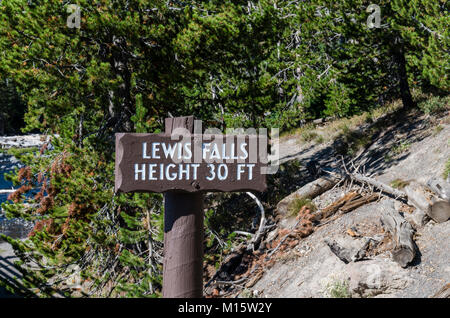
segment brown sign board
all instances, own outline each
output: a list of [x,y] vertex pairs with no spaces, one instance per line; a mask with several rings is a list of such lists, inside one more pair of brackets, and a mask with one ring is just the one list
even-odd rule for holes
[[221,135],[187,134],[182,135],[156,134],[118,133],[116,137],[116,159],[115,188],[116,192],[151,192],[184,191],[188,192],[209,191],[213,192],[250,191],[262,191],[266,190],[267,143],[266,138],[256,135]]

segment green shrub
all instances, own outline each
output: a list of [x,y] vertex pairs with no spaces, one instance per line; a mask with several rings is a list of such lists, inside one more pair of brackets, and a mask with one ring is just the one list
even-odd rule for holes
[[411,145],[409,142],[405,141],[404,141],[392,147],[391,153],[394,155],[398,155],[403,153],[407,151],[410,147]]
[[424,100],[418,104],[419,109],[426,114],[435,114],[447,110],[445,109],[450,109],[450,95],[443,97],[437,96],[433,96],[429,98]]
[[325,140],[324,136],[317,134],[317,135],[314,140],[316,143],[320,144],[324,142]]
[[311,130],[307,130],[301,133],[301,137],[302,141],[307,142],[309,142],[313,140],[315,140],[320,136],[317,133],[317,132]]
[[289,217],[290,216],[296,216],[301,209],[305,206],[306,206],[312,211],[310,212],[315,212],[317,209],[316,205],[312,202],[312,200],[308,198],[296,197],[288,206]]
[[333,282],[328,284],[325,290],[325,296],[331,298],[351,298],[351,295],[349,290],[349,286],[347,281],[335,281]]
[[443,126],[439,125],[435,127],[433,132],[433,136],[436,136],[437,135],[444,129]]
[[449,158],[445,166],[444,172],[443,175],[444,179],[448,178],[450,175],[450,158]]
[[391,183],[391,185],[393,188],[402,189],[408,185],[409,185],[410,182],[409,181],[405,181],[397,178],[398,179],[393,180]]

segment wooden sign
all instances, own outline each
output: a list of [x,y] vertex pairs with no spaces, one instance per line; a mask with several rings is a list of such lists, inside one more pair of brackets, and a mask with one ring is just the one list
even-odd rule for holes
[[267,143],[266,136],[248,135],[212,135],[194,134],[194,116],[166,118],[164,134],[145,134],[123,133],[116,134],[116,155],[115,188],[116,192],[164,192],[164,253],[163,276],[163,297],[170,298],[179,297],[188,298],[201,297],[203,289],[203,273],[204,213],[203,209],[204,191],[262,191],[266,190]]
[[163,192],[177,190],[190,192],[205,191],[264,191],[266,187],[266,177],[263,170],[267,165],[267,145],[256,135],[193,135],[187,134],[176,136],[165,134],[138,134],[122,133],[116,135],[116,192]]

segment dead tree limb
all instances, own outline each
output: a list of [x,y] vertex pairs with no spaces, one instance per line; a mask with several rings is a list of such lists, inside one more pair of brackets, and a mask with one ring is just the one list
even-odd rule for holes
[[355,198],[361,198],[361,195],[355,192],[350,192],[343,197],[339,199],[333,203],[323,209],[319,210],[314,216],[314,220],[317,221],[327,218],[334,214],[342,207],[348,202],[354,199]]
[[282,200],[277,204],[277,213],[280,215],[289,215],[289,207],[290,203],[297,199],[312,199],[331,189],[339,180],[332,176],[330,177],[322,177],[315,180],[305,185]]
[[412,182],[403,189],[407,195],[409,204],[415,206],[419,213],[423,212],[436,222],[441,223],[446,222],[450,217],[450,201],[440,199],[446,197],[446,191],[444,186],[434,181],[429,181],[427,187],[417,182]]
[[446,201],[439,201],[434,203],[430,206],[426,212],[432,219],[438,223],[442,223],[447,221],[450,217],[450,202]]
[[361,183],[366,183],[375,187],[384,192],[392,195],[396,198],[404,199],[405,200],[407,199],[407,195],[402,191],[395,189],[390,186],[378,181],[373,178],[367,177],[361,174],[357,173],[351,173],[350,172],[349,177]]
[[254,250],[255,246],[260,242],[261,238],[265,231],[265,229],[266,221],[264,208],[262,204],[258,198],[252,193],[247,191],[247,195],[254,199],[260,211],[260,223],[259,227],[257,231],[252,238],[250,243],[248,247],[247,246],[247,251]]
[[438,292],[431,297],[432,298],[450,298],[450,283],[448,283],[442,287]]
[[344,171],[333,169],[335,170],[325,169],[321,170],[335,177],[353,180],[363,184],[367,184],[393,196],[397,199],[399,198],[403,200],[407,200],[407,195],[402,191],[395,189],[390,186],[370,177],[362,175],[363,174],[348,171],[344,164]]
[[347,213],[365,204],[375,201],[379,196],[375,194],[363,196],[362,194],[355,192],[349,192],[343,197],[321,210],[315,213],[314,218],[315,221],[319,221],[323,219],[327,218],[334,214],[340,209],[343,213]]
[[360,198],[355,198],[345,204],[341,209],[342,213],[347,213],[361,206],[374,201],[378,199],[378,195],[374,194],[371,195],[363,196],[358,197]]
[[382,205],[382,211],[381,222],[383,227],[391,234],[395,245],[392,254],[392,259],[404,268],[414,259],[416,252],[416,248],[413,239],[413,229],[409,223],[395,210],[393,200],[386,200]]
[[442,179],[438,178],[431,178],[427,183],[428,188],[436,194],[442,199],[445,200],[450,201],[450,183],[449,183]]

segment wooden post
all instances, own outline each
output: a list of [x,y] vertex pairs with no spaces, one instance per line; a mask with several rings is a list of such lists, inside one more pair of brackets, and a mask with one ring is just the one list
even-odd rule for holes
[[[164,196],[164,253],[163,276],[163,298],[200,298],[203,294],[203,249],[204,227],[203,202],[204,198],[203,192],[186,193],[182,192],[166,192]],[[167,118],[165,122],[165,133],[170,135],[172,131],[179,127],[188,129],[192,134],[194,127],[194,116],[189,117]]]

